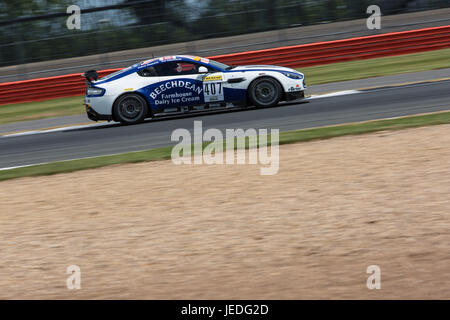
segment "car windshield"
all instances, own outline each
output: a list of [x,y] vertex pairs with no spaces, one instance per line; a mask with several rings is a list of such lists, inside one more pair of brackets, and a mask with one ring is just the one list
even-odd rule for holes
[[209,60],[209,64],[210,64],[214,67],[224,70],[229,70],[233,68],[233,66],[230,66],[213,60]]
[[125,68],[112,73],[105,76],[99,79],[101,80],[105,80],[109,79],[113,77],[129,70],[133,68],[134,68],[140,64],[136,64]]

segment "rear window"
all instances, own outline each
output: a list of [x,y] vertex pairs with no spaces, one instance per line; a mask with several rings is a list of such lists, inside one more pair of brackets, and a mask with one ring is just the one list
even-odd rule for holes
[[106,80],[118,75],[119,75],[132,69],[136,67],[139,64],[134,64],[136,65],[130,66],[128,67],[117,71],[110,74],[99,79],[102,80]]

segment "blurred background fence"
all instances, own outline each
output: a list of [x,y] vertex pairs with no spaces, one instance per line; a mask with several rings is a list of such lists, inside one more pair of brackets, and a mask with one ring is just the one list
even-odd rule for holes
[[[441,49],[450,47],[450,26],[444,26],[408,31],[398,32],[348,39],[285,47],[215,56],[211,58],[220,62],[236,65],[259,64],[279,65],[288,67],[311,66],[347,61],[366,59]],[[85,80],[79,73],[31,80],[0,83],[0,105],[12,103],[36,101],[52,98],[82,95],[85,91]],[[119,69],[111,69],[98,71],[100,77],[104,76]]]
[[[245,1],[235,0],[100,0],[0,0],[0,67],[34,62],[104,53],[114,51],[149,47],[179,42],[183,42],[309,25],[335,21],[342,21],[367,17],[366,8],[371,4],[379,4],[384,15],[449,7],[450,0],[322,0],[249,0]],[[67,15],[66,8],[73,3],[81,7],[81,30],[69,30],[66,26]]]

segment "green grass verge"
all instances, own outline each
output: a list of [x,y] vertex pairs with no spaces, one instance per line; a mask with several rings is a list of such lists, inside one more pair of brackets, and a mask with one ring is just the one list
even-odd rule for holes
[[[338,63],[312,67],[299,68],[306,76],[307,84],[310,85],[340,81],[361,79],[371,77],[396,74],[401,73],[422,71],[435,69],[450,68],[450,49],[439,50],[420,53],[389,57]],[[48,100],[40,102],[36,102],[13,104],[0,106],[0,124],[69,115],[84,114],[83,97],[71,97]]]
[[[424,115],[405,117],[393,119],[380,120],[358,123],[294,131],[284,132],[280,134],[280,144],[285,144],[309,141],[311,140],[331,138],[346,135],[354,135],[386,130],[396,130],[415,127],[450,123],[450,112],[443,112]],[[0,181],[16,178],[30,176],[34,176],[49,175],[87,169],[91,169],[110,165],[126,163],[132,163],[170,159],[172,147],[166,147],[146,151],[126,153],[117,155],[105,156],[92,158],[57,162],[15,169],[0,171]],[[209,143],[204,143],[204,147]]]
[[85,109],[83,103],[83,97],[78,96],[76,97],[71,97],[54,99],[36,102],[23,103],[11,104],[0,106],[0,124],[10,123],[12,122],[33,120],[70,115],[73,115],[85,113]]

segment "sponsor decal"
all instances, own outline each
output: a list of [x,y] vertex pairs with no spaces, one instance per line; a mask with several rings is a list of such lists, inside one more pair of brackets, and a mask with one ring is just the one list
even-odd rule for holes
[[290,92],[302,91],[302,90],[299,86],[298,84],[296,87],[291,87],[287,90]]
[[158,106],[171,105],[182,105],[191,104],[202,103],[201,96],[203,90],[202,86],[197,84],[193,81],[187,79],[183,80],[171,80],[160,83],[159,85],[153,88],[149,95],[154,101],[154,104]]
[[202,80],[207,81],[215,81],[222,80],[222,75],[210,75],[212,76],[207,76]]
[[165,57],[161,57],[159,60],[163,62],[176,60],[179,59],[175,56],[163,56]]

